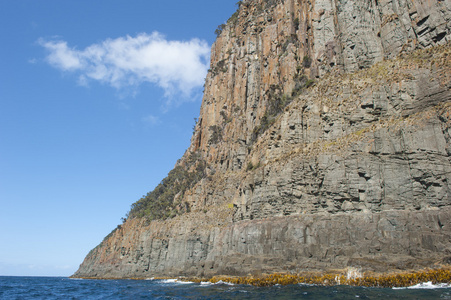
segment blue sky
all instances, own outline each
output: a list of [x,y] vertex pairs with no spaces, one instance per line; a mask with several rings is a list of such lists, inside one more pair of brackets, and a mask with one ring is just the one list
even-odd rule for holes
[[209,52],[215,37],[214,32],[218,25],[225,22],[236,9],[236,0],[157,1],[151,0],[65,0],[0,0],[0,36],[2,41],[0,67],[0,275],[67,276],[75,272],[85,255],[119,224],[133,202],[153,189],[167,174],[189,146],[194,120],[199,115],[204,78],[209,65]]

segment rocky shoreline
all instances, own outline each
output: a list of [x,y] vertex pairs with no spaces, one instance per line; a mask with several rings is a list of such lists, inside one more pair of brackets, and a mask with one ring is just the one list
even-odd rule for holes
[[451,271],[450,266],[443,268],[411,272],[379,274],[362,274],[356,269],[350,269],[335,273],[333,272],[322,274],[275,274],[259,277],[238,277],[218,276],[208,279],[199,279],[195,278],[183,279],[184,280],[195,282],[204,282],[217,283],[221,281],[234,284],[245,284],[257,286],[290,285],[288,284],[308,284],[328,286],[339,285],[393,288],[394,287],[407,287],[427,282],[438,284],[442,283],[451,284]]
[[[435,285],[440,284],[451,284],[451,265],[446,266],[440,266],[434,269],[427,269],[419,271],[380,273],[376,273],[370,272],[366,273],[362,273],[357,269],[352,268],[339,271],[332,271],[325,273],[318,273],[318,272],[299,274],[289,274],[277,273],[268,275],[256,276],[214,276],[210,278],[188,277],[179,277],[175,280],[183,282],[206,283],[221,283],[240,284],[258,286],[290,285],[291,284],[304,284],[325,286],[344,285],[352,286],[375,287],[387,288],[400,287],[408,287],[429,282]],[[82,279],[110,280],[114,278],[82,277]],[[171,277],[153,277],[152,280],[175,279]],[[116,278],[118,279],[147,280],[150,278],[135,278]]]

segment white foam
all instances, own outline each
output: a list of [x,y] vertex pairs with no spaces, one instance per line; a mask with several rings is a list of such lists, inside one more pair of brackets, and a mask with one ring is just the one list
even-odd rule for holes
[[176,281],[176,283],[181,284],[192,284],[195,282],[185,281],[178,281],[180,280]]
[[428,281],[430,282],[421,283],[407,288],[412,289],[429,289],[446,288],[451,288],[451,284],[443,283],[436,284],[432,284],[432,282]]
[[216,283],[218,284],[223,284],[231,286],[235,285],[234,284],[229,282],[225,282],[221,280]]
[[221,284],[233,286],[234,284],[227,282],[225,282],[221,280],[219,280],[219,281],[215,283],[207,282],[201,282],[200,285],[217,285]]
[[447,288],[451,288],[451,284],[445,283],[434,284],[430,281],[428,282],[422,283],[408,287],[395,287],[392,289],[432,289]]
[[298,283],[298,285],[303,286],[309,287],[318,286],[315,284],[304,283],[300,282],[302,283]]
[[[164,279],[159,281],[161,281],[161,283],[168,283],[185,284],[191,284],[194,282],[187,281],[183,281],[176,279]],[[152,280],[153,280],[153,278],[149,279]]]

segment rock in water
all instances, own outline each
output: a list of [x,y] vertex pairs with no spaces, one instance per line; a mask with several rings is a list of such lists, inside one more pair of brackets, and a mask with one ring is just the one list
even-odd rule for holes
[[451,255],[451,149],[450,145],[451,105],[451,1],[389,0],[248,0],[239,2],[239,10],[217,31],[218,37],[211,51],[211,67],[207,76],[200,114],[189,148],[174,169],[156,190],[132,205],[128,219],[87,255],[74,277],[123,278],[134,277],[240,275],[282,272],[324,271],[352,267],[365,271],[411,270],[449,263]]

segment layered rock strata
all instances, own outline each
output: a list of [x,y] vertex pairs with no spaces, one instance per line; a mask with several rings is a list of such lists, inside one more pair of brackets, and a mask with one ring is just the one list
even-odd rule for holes
[[206,79],[205,90],[198,123],[189,148],[177,165],[182,166],[195,155],[205,163],[205,177],[181,196],[189,211],[172,219],[147,222],[138,218],[130,218],[88,254],[74,277],[122,278],[128,277],[241,275],[282,272],[322,271],[352,267],[381,272],[399,269],[415,269],[451,263],[451,139],[450,135],[451,115],[451,5],[449,1],[360,0],[356,1],[334,0],[255,0],[240,2],[240,8],[227,22],[212,48],[211,67]]

